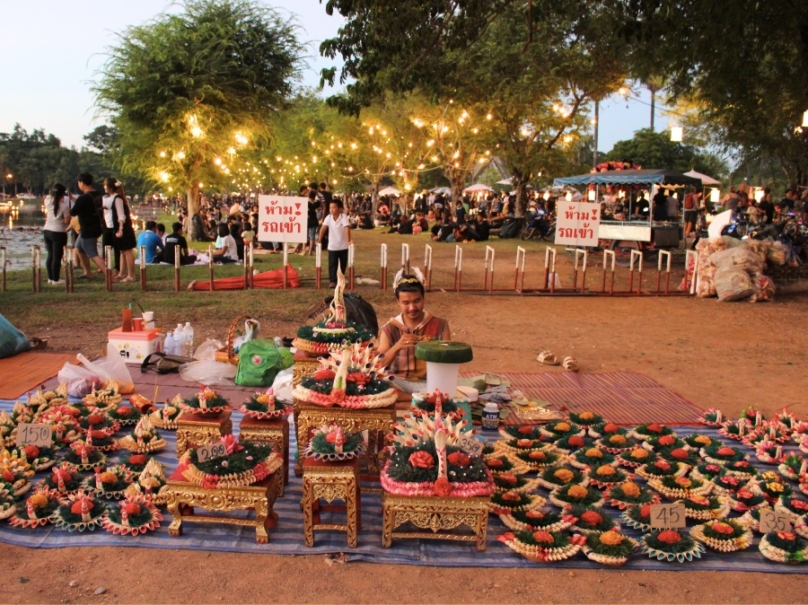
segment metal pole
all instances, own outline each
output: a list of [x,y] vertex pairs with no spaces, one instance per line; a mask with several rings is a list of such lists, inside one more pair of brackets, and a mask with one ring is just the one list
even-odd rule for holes
[[147,291],[147,271],[146,254],[146,250],[145,246],[141,246],[139,251],[140,263],[140,285],[142,291]]
[[283,244],[283,290],[287,289],[288,285],[288,246],[285,241]]
[[432,246],[427,244],[425,248],[424,277],[426,281],[425,286],[426,290],[431,290],[432,268],[432,255],[433,251]]
[[383,243],[382,242],[380,252],[380,290],[387,290],[387,244]]
[[105,276],[106,290],[110,293],[113,289],[113,277],[114,257],[113,248],[109,246],[104,247],[105,267]]
[[179,247],[175,247],[174,262],[174,283],[175,291],[179,292],[181,288],[181,277],[180,273],[181,261],[181,252]]
[[[490,294],[493,290],[495,250],[491,246],[486,246],[485,255],[484,286],[484,290],[487,290]],[[489,251],[490,253],[490,266],[489,263]],[[490,274],[490,280],[488,279]]]
[[630,273],[629,292],[633,292],[633,283],[635,259],[637,260],[638,272],[639,273],[638,278],[637,295],[641,294],[642,280],[642,271],[643,257],[641,251],[632,249],[630,257]]
[[320,291],[321,287],[322,267],[321,265],[322,259],[322,243],[317,243],[315,247],[315,288]]
[[[526,249],[518,245],[516,253],[515,267],[514,290],[521,294],[524,289],[524,276]],[[520,258],[521,260],[521,285],[520,282]]]

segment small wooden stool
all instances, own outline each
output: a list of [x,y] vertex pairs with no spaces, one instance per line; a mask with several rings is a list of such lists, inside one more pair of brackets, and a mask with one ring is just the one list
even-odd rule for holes
[[[215,523],[255,527],[257,543],[266,544],[269,540],[269,529],[277,525],[277,515],[273,509],[282,479],[278,471],[263,480],[248,486],[206,489],[187,480],[182,473],[186,465],[180,465],[168,479],[164,493],[167,499],[167,507],[173,518],[168,530],[169,536],[176,537],[181,535],[183,522]],[[194,510],[195,506],[213,512],[228,512],[236,510],[255,510],[255,519],[243,519],[213,514],[197,515]]]
[[[402,496],[384,492],[382,496],[383,521],[382,534],[382,545],[386,548],[391,547],[393,538],[438,539],[456,541],[475,541],[477,550],[481,552],[485,551],[490,498],[484,497],[472,497]],[[430,531],[395,532],[396,528],[408,522],[412,523],[415,527]],[[472,534],[462,534],[451,531],[464,524],[471,529]]]
[[217,440],[224,436],[232,433],[231,411],[227,410],[215,416],[202,415],[185,411],[181,413],[177,420],[178,427],[176,433],[178,459],[187,451]]
[[284,487],[289,481],[289,429],[288,416],[276,419],[255,419],[244,416],[240,423],[239,430],[239,441],[249,441],[267,443],[282,455],[284,463],[283,468],[283,480],[280,485],[280,491],[279,496],[283,496],[285,491]]
[[[303,463],[303,489],[302,504],[304,519],[304,534],[306,547],[314,546],[314,530],[347,531],[348,546],[354,549],[357,545],[357,535],[361,525],[361,506],[359,458],[341,462],[331,462],[317,461],[313,458],[306,458]],[[315,508],[319,508],[320,498],[330,503],[337,499],[345,501],[346,525],[315,523]]]

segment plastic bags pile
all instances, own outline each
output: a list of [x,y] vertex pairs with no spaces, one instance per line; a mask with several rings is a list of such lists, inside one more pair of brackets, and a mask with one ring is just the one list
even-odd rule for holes
[[771,279],[763,275],[767,262],[773,264],[784,264],[786,256],[784,247],[778,242],[751,240],[739,240],[726,236],[719,238],[699,241],[696,247],[699,257],[698,266],[694,268],[692,260],[687,269],[687,274],[682,286],[688,286],[695,270],[698,276],[697,296],[704,298],[717,296],[719,301],[723,302],[745,300],[752,302],[772,300],[776,289]]

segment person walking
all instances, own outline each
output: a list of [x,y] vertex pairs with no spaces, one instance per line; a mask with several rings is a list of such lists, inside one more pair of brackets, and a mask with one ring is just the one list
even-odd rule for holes
[[46,219],[43,232],[47,252],[46,265],[48,277],[48,284],[57,285],[65,283],[60,278],[60,270],[65,247],[67,243],[67,226],[70,221],[70,205],[66,193],[66,187],[58,182],[53,187],[48,197],[45,201]]
[[115,279],[122,282],[133,282],[135,277],[134,260],[134,249],[136,245],[136,239],[128,205],[122,183],[111,177],[104,180],[104,187],[106,194],[103,198],[104,215],[108,227],[110,222],[107,218],[107,208],[110,207],[111,221],[114,226],[113,238],[112,242],[117,261],[119,260],[119,271]]
[[70,215],[78,218],[79,233],[75,249],[80,260],[83,273],[78,279],[92,279],[93,276],[90,265],[91,260],[95,265],[100,273],[104,273],[105,269],[103,261],[97,250],[98,239],[102,234],[100,194],[94,188],[92,175],[88,173],[82,173],[78,176],[77,185],[82,193],[76,200],[70,211]]
[[340,199],[332,198],[329,207],[329,214],[324,220],[319,233],[318,243],[322,244],[324,236],[328,231],[328,244],[329,280],[331,289],[336,286],[338,266],[343,273],[347,271],[348,261],[348,251],[351,240],[350,223],[346,215],[342,212],[343,204]]

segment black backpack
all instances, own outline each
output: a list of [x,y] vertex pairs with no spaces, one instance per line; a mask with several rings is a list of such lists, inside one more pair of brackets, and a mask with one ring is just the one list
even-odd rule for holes
[[519,233],[523,220],[524,219],[506,218],[499,232],[499,239],[509,239],[517,237]]

